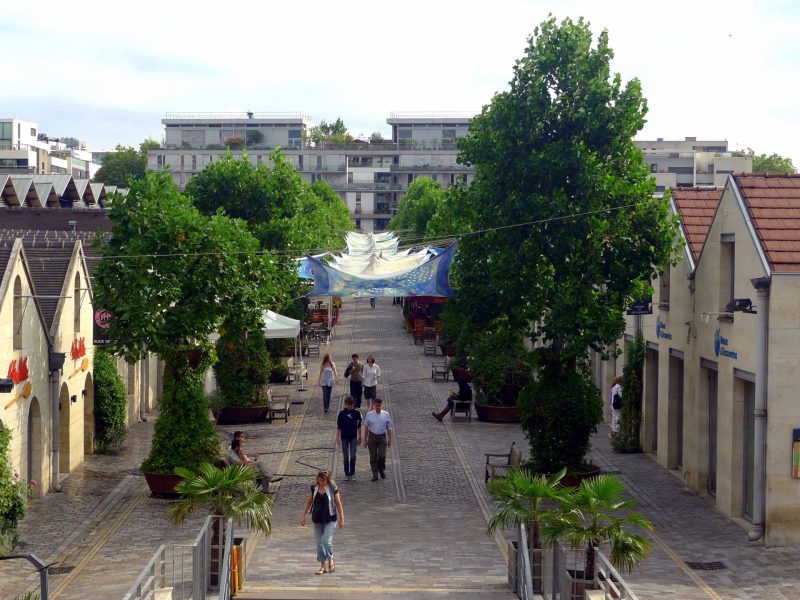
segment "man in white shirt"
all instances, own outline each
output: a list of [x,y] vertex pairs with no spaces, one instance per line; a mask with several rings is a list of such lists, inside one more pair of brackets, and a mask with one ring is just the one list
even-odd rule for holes
[[370,464],[372,472],[372,481],[377,481],[379,476],[385,480],[385,472],[386,450],[391,446],[393,433],[391,415],[387,412],[382,410],[382,401],[379,397],[373,400],[373,410],[369,411],[364,420],[364,445],[368,448],[370,456]]
[[362,373],[362,379],[364,399],[367,399],[367,411],[372,410],[372,404],[377,394],[377,385],[381,372],[380,368],[375,362],[374,357],[370,355],[367,359],[366,365],[364,365]]

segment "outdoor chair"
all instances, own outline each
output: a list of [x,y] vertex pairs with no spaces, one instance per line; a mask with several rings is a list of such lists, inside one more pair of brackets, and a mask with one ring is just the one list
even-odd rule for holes
[[307,354],[309,357],[314,356],[319,356],[320,348],[320,344],[319,339],[309,340],[307,347]]
[[434,381],[440,380],[445,381],[449,381],[449,365],[446,360],[442,362],[435,361],[431,363],[431,379]]
[[269,416],[270,422],[278,417],[282,417],[287,422],[290,415],[290,408],[289,395],[273,395],[269,407]]
[[[486,483],[490,478],[499,477],[504,477],[511,468],[519,467],[522,460],[522,450],[516,448],[515,443],[512,441],[510,452],[505,454],[486,454],[485,477]],[[496,462],[498,458],[505,462]]]
[[428,355],[435,356],[436,354],[436,340],[425,339],[423,342],[423,349],[424,355]]

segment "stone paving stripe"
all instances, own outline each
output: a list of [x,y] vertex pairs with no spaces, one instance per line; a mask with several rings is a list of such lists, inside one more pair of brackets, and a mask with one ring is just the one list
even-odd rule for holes
[[678,567],[692,579],[708,596],[714,600],[723,600],[721,596],[714,591],[697,573],[689,568],[663,539],[659,535],[654,532],[649,532],[648,535],[675,563]]
[[95,555],[108,541],[111,537],[127,519],[136,507],[143,503],[146,496],[143,493],[136,498],[123,510],[115,515],[110,527],[104,534],[84,556],[71,572],[60,583],[57,588],[50,593],[50,598],[54,600],[59,596],[74,578],[78,576]]

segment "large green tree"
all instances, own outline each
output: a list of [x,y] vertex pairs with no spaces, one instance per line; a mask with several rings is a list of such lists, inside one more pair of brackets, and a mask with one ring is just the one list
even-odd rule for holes
[[269,255],[263,252],[243,221],[217,214],[206,217],[178,191],[169,173],[149,173],[134,183],[124,201],[114,203],[111,210],[112,230],[109,238],[97,244],[103,258],[95,269],[95,297],[97,304],[112,312],[108,330],[112,350],[130,362],[141,359],[149,350],[165,360],[164,391],[150,455],[142,467],[148,470],[170,474],[176,466],[191,468],[214,459],[218,451],[218,440],[207,414],[203,388],[203,374],[213,358],[213,350],[207,339],[223,321],[244,331],[258,326],[263,309],[285,299],[274,282],[275,268]]
[[100,168],[95,175],[93,181],[115,186],[125,187],[129,186],[131,181],[144,177],[147,165],[147,150],[161,147],[158,141],[148,138],[141,143],[139,149],[117,145],[114,151],[107,153]]
[[340,117],[335,121],[329,124],[324,120],[320,121],[319,125],[311,128],[307,138],[316,143],[348,143],[354,140],[353,136],[349,133],[346,126]]
[[[582,384],[563,382],[564,393],[576,395],[563,401],[585,420],[579,426],[581,437],[588,438],[601,414],[600,393],[591,382],[587,361],[589,349],[601,351],[624,331],[624,310],[631,298],[643,296],[651,281],[670,259],[676,232],[666,201],[652,197],[654,187],[641,154],[632,141],[645,122],[646,105],[638,79],[624,83],[609,70],[613,54],[605,30],[595,40],[587,22],[567,19],[560,23],[551,17],[535,29],[522,56],[516,63],[509,90],[498,93],[472,122],[469,136],[461,141],[461,161],[474,166],[477,175],[465,200],[475,219],[474,228],[486,231],[464,237],[460,246],[460,298],[466,330],[481,331],[502,315],[510,327],[527,330],[532,339],[548,347],[548,351],[537,353],[540,382],[567,377],[581,380]],[[547,434],[547,422],[572,416],[537,400],[547,390],[534,390],[522,408],[525,429],[530,433],[532,458],[537,467],[553,473],[563,466],[577,467],[572,453]]]
[[401,238],[412,243],[421,241],[425,236],[428,224],[439,208],[444,202],[445,192],[441,184],[428,177],[418,177],[410,184],[407,191],[401,199],[398,205],[398,209],[396,214],[389,223],[389,229],[398,231]]
[[747,148],[747,151],[734,153],[736,155],[746,157],[752,159],[752,172],[759,173],[788,173],[792,174],[798,172],[790,157],[781,156],[775,153],[769,155],[765,154],[756,154],[752,148]]

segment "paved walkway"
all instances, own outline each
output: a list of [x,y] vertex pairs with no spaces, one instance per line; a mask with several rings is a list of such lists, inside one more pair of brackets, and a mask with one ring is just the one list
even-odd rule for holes
[[[275,471],[288,475],[277,488],[273,536],[250,543],[248,574],[242,598],[448,598],[513,598],[507,587],[503,540],[485,536],[486,520],[492,511],[483,483],[484,452],[506,451],[512,440],[527,448],[520,426],[432,419],[430,411],[441,407],[450,384],[430,381],[430,360],[402,329],[401,310],[382,298],[373,311],[366,300],[347,303],[330,350],[342,374],[350,353],[374,354],[384,373],[379,392],[395,421],[396,441],[389,456],[387,479],[371,483],[366,450],[359,449],[356,482],[339,481],[348,525],[335,534],[337,569],[334,575],[314,576],[313,529],[298,526],[303,500],[318,469],[330,469],[341,479],[341,453],[333,448],[336,410],[324,414],[318,387],[301,391],[294,385],[285,387],[295,402],[289,422],[249,426],[248,452],[261,454]],[[64,491],[33,502],[21,529],[21,552],[32,552],[57,566],[75,567],[69,574],[51,576],[51,598],[121,598],[160,544],[192,541],[203,519],[197,515],[183,529],[172,526],[163,515],[171,502],[149,498],[144,479],[130,473],[147,453],[153,420],[132,427],[123,452],[116,457],[92,456],[64,482]],[[800,598],[800,569],[793,549],[769,549],[746,543],[745,532],[644,455],[615,455],[610,449],[604,427],[594,441],[593,461],[607,470],[619,472],[632,494],[640,498],[639,509],[656,524],[652,557],[629,578],[640,599]],[[0,598],[12,598],[25,590],[38,588],[25,563],[0,563]],[[712,572],[691,571],[683,561],[722,561],[727,568]],[[340,381],[333,395],[337,409],[344,395],[346,382]],[[219,427],[221,436],[227,440],[235,427]],[[312,359],[309,377],[313,382],[316,359]]]

